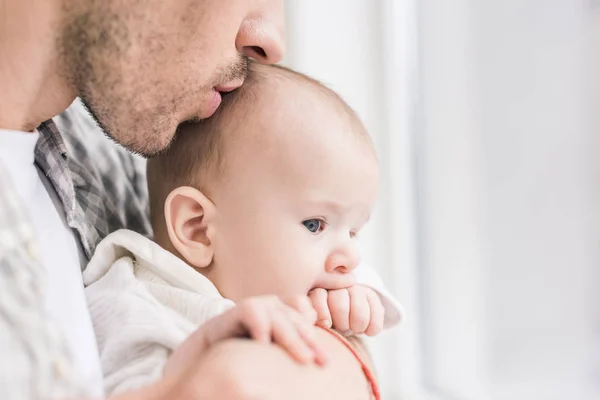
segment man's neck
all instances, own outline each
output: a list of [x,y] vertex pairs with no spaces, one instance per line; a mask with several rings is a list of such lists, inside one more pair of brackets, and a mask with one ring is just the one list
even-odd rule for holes
[[34,129],[42,122],[64,111],[74,99],[76,93],[67,83],[60,70],[56,39],[59,27],[60,9],[60,0],[0,0],[0,73],[0,129],[30,131]]

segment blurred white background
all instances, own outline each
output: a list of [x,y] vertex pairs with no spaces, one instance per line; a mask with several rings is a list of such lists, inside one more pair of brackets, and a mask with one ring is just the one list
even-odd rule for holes
[[505,400],[595,400],[600,399],[600,157],[600,2],[597,0],[287,0],[288,50],[286,64],[315,77],[337,90],[364,120],[377,145],[383,172],[383,188],[376,216],[363,237],[367,261],[375,267],[406,308],[408,318],[403,326],[379,336],[370,343],[381,381],[384,400],[414,399]]

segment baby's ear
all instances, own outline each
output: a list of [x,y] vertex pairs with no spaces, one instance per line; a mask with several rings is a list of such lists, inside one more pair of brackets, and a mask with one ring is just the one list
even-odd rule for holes
[[211,264],[214,253],[214,247],[211,241],[213,222],[215,214],[215,206],[203,193],[193,187],[180,187],[173,190],[166,199],[164,212],[168,234],[172,245],[183,258],[192,266],[198,268],[204,268]]

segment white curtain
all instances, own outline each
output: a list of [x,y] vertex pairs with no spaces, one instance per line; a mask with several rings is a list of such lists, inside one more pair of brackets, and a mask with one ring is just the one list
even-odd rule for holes
[[588,400],[600,398],[600,89],[600,8],[595,0],[326,0],[287,0],[288,52],[286,63],[321,80],[339,92],[360,115],[374,138],[382,164],[383,188],[376,215],[363,238],[366,255],[407,309],[408,319],[402,327],[385,333],[371,342],[385,399],[524,399]]

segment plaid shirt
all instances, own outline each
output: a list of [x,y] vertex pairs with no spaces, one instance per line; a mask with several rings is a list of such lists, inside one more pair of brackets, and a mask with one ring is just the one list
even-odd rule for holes
[[[55,322],[47,314],[43,306],[47,281],[46,271],[37,254],[38,246],[27,210],[24,210],[11,182],[5,166],[0,164],[0,398],[12,400],[58,398],[86,395],[86,389],[78,385],[64,338]],[[91,257],[98,242],[110,232],[123,228],[128,228],[149,236],[151,231],[148,215],[148,200],[145,175],[145,161],[129,153],[106,138],[78,101],[61,115],[39,126],[40,137],[35,150],[35,162],[38,168],[45,173],[55,189],[63,205],[67,223],[76,233],[87,259]]]

